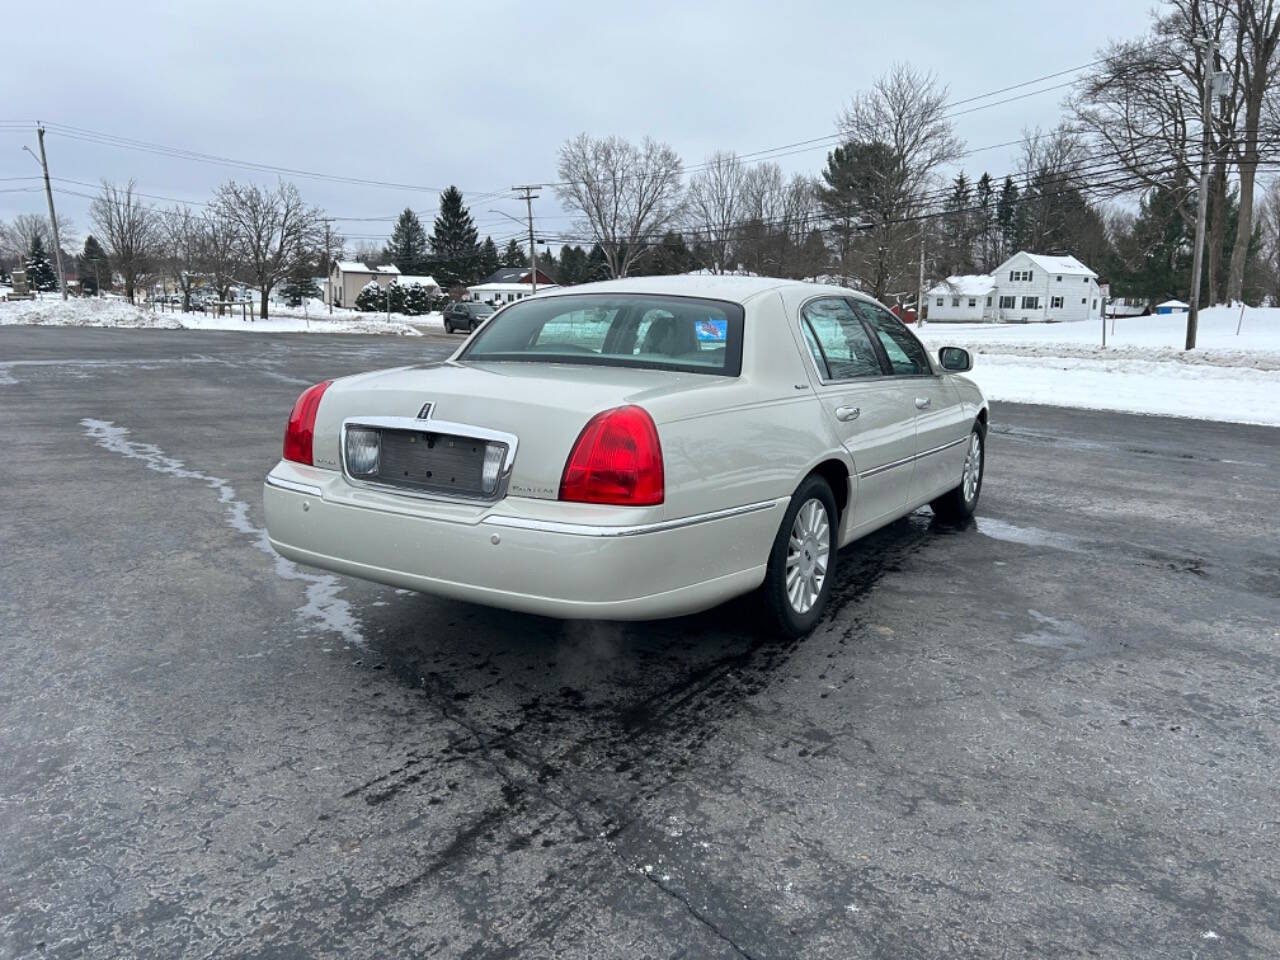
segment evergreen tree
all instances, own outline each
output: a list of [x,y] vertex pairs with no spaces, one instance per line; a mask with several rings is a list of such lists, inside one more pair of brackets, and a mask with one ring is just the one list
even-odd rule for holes
[[426,288],[418,283],[411,283],[404,288],[402,312],[409,315],[420,315],[430,312],[431,308],[430,296]]
[[968,274],[973,271],[972,254],[973,240],[971,223],[972,191],[966,176],[962,170],[953,181],[952,189],[944,204],[944,213],[941,224],[944,242],[944,257],[943,268],[949,275]]
[[404,313],[406,305],[406,288],[393,281],[385,287],[380,286],[376,280],[371,280],[361,291],[355,302],[356,309],[365,312],[385,313],[389,310],[393,313]]
[[474,282],[478,278],[480,267],[480,251],[477,232],[471,216],[463,203],[462,193],[454,186],[450,186],[440,196],[440,211],[434,222],[431,240],[434,277],[444,290]]
[[354,305],[357,310],[363,312],[379,312],[387,310],[387,301],[382,289],[376,281],[370,280],[361,290],[356,299]]
[[292,307],[296,307],[302,304],[306,299],[320,296],[321,292],[313,277],[314,266],[310,259],[305,257],[300,259],[287,276],[281,290],[287,304]]
[[58,279],[57,274],[45,250],[43,241],[37,233],[32,240],[26,261],[27,280],[31,290],[45,292],[58,289]]
[[559,275],[558,265],[556,257],[548,246],[537,257],[538,269],[540,273],[545,274],[552,282],[556,282]]
[[96,295],[100,289],[111,289],[111,271],[107,254],[93,235],[88,235],[85,241],[81,256],[81,287],[83,291]]
[[858,209],[856,163],[854,144],[837,147],[828,154],[826,166],[821,173],[821,182],[816,185],[815,192],[820,208],[825,216],[831,223],[831,231],[836,241],[839,273],[844,276],[849,273],[849,260],[858,222]]
[[412,209],[406,208],[398,218],[386,252],[390,260],[405,274],[415,275],[424,273],[428,269],[429,241],[423,225]]
[[559,262],[559,283],[563,285],[573,285],[585,282],[587,274],[587,256],[582,247],[574,245],[566,245],[561,250]]
[[975,190],[975,199],[972,225],[976,248],[974,254],[977,269],[983,272],[989,272],[999,265],[995,261],[995,199],[993,182],[989,173],[984,172],[977,182]]
[[503,261],[502,265],[505,267],[525,267],[529,265],[528,259],[521,245],[513,238],[509,242],[503,254]]
[[675,231],[667,231],[660,244],[654,247],[646,258],[645,272],[654,275],[667,275],[687,273],[693,268],[693,257],[682,234]]
[[587,256],[582,282],[590,282],[609,279],[610,273],[608,259],[599,243],[595,243]]
[[491,236],[487,236],[480,250],[480,262],[479,273],[480,277],[488,277],[502,266],[500,256]]
[[996,207],[996,216],[1000,245],[998,258],[1001,262],[1019,251],[1025,226],[1025,212],[1020,212],[1019,191],[1012,178],[1007,176],[1002,186]]
[[3,260],[0,260],[0,284],[9,284],[11,281],[11,276],[7,267]]

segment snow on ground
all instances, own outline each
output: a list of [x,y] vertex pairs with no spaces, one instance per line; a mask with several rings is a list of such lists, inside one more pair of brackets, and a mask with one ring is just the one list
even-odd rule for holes
[[0,303],[0,325],[25,324],[36,325],[218,330],[230,330],[255,333],[351,333],[420,336],[423,328],[444,328],[439,313],[411,317],[393,313],[389,321],[384,314],[337,311],[330,317],[326,309],[271,307],[269,319],[244,320],[238,311],[220,317],[212,313],[153,312],[150,308],[134,305],[119,299],[72,299],[65,302],[55,296],[42,299]]
[[950,344],[965,347],[973,354],[974,368],[969,375],[992,400],[1121,411],[1280,426],[1280,309],[1245,309],[1240,336],[1235,335],[1241,308],[1216,307],[1200,312],[1196,351],[1184,351],[1186,314],[1125,318],[1107,321],[1107,348],[1101,348],[1102,321],[1028,325],[927,323],[919,332],[931,349]]

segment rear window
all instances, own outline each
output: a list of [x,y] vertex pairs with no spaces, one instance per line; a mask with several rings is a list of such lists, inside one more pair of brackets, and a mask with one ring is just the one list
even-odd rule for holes
[[742,306],[716,300],[644,294],[582,294],[523,300],[504,309],[473,338],[458,359],[472,361],[547,362],[621,366],[737,376],[741,369],[743,326]]

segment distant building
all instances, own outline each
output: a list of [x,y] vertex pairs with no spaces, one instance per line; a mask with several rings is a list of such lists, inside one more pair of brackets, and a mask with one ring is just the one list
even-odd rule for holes
[[996,279],[989,275],[960,275],[949,277],[929,290],[927,301],[927,319],[931,322],[975,322],[992,321],[996,319],[995,297]]
[[1074,257],[1042,255],[1021,251],[1002,263],[991,275],[953,276],[929,291],[927,319],[932,322],[1009,322],[1013,323],[1078,321],[1102,317],[1103,299],[1096,273]]
[[361,291],[369,282],[374,281],[384,288],[401,276],[399,269],[393,265],[388,265],[371,268],[359,261],[339,261],[333,262],[330,268],[329,281],[325,289],[326,303],[332,302],[334,306],[353,307]]
[[[487,303],[497,307],[530,296],[533,292],[532,284],[516,282],[490,282],[468,286],[466,300]],[[554,289],[558,289],[558,285],[553,283],[544,283],[540,280],[536,292]]]
[[[503,267],[495,271],[483,280],[481,284],[531,284],[531,267]],[[540,268],[537,272],[537,283],[539,287],[554,285],[554,280]]]
[[416,284],[422,286],[430,296],[435,297],[441,296],[443,291],[439,285],[431,275],[412,275],[402,274],[397,279],[398,284],[403,287],[411,286]]
[[1158,315],[1168,315],[1181,313],[1185,313],[1189,311],[1189,304],[1179,300],[1172,299],[1156,305],[1153,311]]

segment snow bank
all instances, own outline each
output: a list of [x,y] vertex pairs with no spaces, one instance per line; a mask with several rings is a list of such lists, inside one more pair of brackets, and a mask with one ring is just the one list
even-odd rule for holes
[[971,377],[992,400],[1041,404],[1280,426],[1280,308],[1246,309],[1239,336],[1240,309],[1219,307],[1201,312],[1196,351],[1184,351],[1186,315],[1121,318],[1107,322],[1107,347],[1102,349],[1100,320],[1048,325],[928,324],[919,332],[931,349],[950,344],[966,347],[975,356]]
[[[349,312],[335,313],[332,318],[326,313],[304,314],[302,310],[273,310],[270,319],[243,320],[239,313],[217,316],[211,313],[162,313],[114,299],[74,299],[64,302],[59,297],[38,300],[0,303],[0,325],[26,324],[30,325],[172,329],[229,330],[256,333],[349,333],[421,336],[420,326],[432,326],[430,316],[410,318],[394,314],[389,322],[384,315]],[[443,327],[436,313],[436,325]]]

